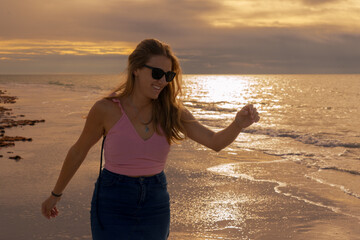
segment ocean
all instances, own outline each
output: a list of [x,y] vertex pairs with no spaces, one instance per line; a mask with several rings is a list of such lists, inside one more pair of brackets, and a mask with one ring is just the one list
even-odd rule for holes
[[[183,89],[184,93],[183,102],[202,123],[215,130],[221,129],[231,122],[239,109],[249,102],[258,108],[262,121],[245,130],[243,136],[227,150],[236,152],[237,148],[256,150],[295,161],[311,160],[320,168],[327,168],[359,175],[360,145],[360,75],[199,75],[184,75],[183,80],[184,84]],[[95,92],[103,93],[109,91],[120,82],[120,76],[116,75],[0,75],[0,83],[53,85],[70,91]],[[355,164],[344,164],[349,161]]]
[[[216,174],[246,179],[250,181],[272,183],[277,193],[360,220],[360,82],[360,75],[340,75],[183,75],[183,103],[201,123],[216,131],[225,127],[234,119],[236,112],[249,102],[259,110],[261,120],[242,132],[233,144],[223,150],[230,154],[232,163],[209,167],[208,171]],[[72,75],[0,75],[0,86],[13,85],[23,89],[37,87],[58,89],[82,96],[90,105],[97,100],[93,96],[103,96],[120,83],[121,75]],[[259,152],[277,157],[278,160],[269,162],[258,162],[244,161],[239,154],[242,149],[251,152]],[[308,193],[323,196],[323,200],[313,199]],[[195,149],[202,150],[206,148],[198,144],[194,144]],[[290,163],[296,163],[290,168],[284,166]]]

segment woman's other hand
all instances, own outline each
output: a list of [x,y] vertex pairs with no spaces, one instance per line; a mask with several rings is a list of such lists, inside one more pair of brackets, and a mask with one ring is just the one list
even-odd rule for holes
[[59,215],[57,214],[59,213],[56,207],[57,202],[60,201],[61,197],[55,197],[51,195],[42,203],[42,214],[48,219],[53,218]]

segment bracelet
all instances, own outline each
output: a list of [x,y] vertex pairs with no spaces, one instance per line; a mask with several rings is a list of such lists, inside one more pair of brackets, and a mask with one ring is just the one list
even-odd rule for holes
[[52,196],[57,197],[61,197],[62,196],[62,192],[61,194],[55,194],[52,190],[51,194]]

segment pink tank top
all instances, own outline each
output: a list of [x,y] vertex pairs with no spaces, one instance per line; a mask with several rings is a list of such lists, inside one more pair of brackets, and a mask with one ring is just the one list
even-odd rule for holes
[[115,102],[117,102],[122,112],[122,116],[109,131],[106,137],[104,145],[105,168],[112,172],[124,175],[133,176],[140,176],[157,174],[164,170],[165,165],[170,146],[165,137],[160,135],[155,132],[153,134],[149,139],[145,140],[140,137],[123,109],[119,100],[117,99],[111,99]]

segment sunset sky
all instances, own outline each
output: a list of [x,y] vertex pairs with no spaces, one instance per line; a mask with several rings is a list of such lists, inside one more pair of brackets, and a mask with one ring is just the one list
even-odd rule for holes
[[0,74],[55,73],[119,73],[125,69],[127,56],[143,38],[157,38],[170,44],[180,60],[185,74],[227,74],[290,73],[360,73],[360,0],[185,0],[0,0]]

